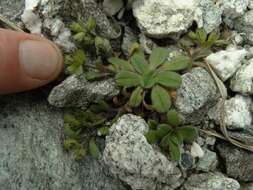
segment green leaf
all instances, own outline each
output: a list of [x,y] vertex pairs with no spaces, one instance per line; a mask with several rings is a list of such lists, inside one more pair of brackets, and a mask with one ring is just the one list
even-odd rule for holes
[[186,69],[189,65],[190,61],[189,57],[182,55],[178,55],[175,57],[170,61],[165,62],[161,68],[161,70],[163,70],[178,71]]
[[112,48],[110,42],[110,41],[105,38],[99,37],[101,36],[96,36],[95,39],[95,46],[98,54],[102,53],[103,54],[108,54],[108,55],[112,52]]
[[147,123],[148,123],[149,127],[149,129],[154,129],[154,131],[157,127],[158,123],[156,120],[150,119],[149,119]]
[[83,65],[85,63],[86,59],[86,55],[84,51],[79,49],[77,50],[73,53],[73,60],[74,64],[79,65]]
[[121,71],[117,74],[116,75],[116,81],[119,86],[130,87],[132,87],[140,85],[141,81],[141,76],[136,73],[128,71]]
[[144,73],[149,71],[149,67],[145,59],[144,52],[141,51],[136,53],[131,57],[131,63],[136,71],[141,74],[145,74]]
[[171,134],[170,139],[174,144],[179,145],[183,142],[182,141],[181,136],[179,139],[177,134],[178,133],[174,132],[172,133]]
[[201,60],[205,58],[213,52],[208,48],[201,48],[199,51],[193,52],[192,56],[194,61],[196,61]]
[[195,127],[189,126],[182,126],[184,127],[180,127],[175,130],[182,135],[184,141],[189,143],[194,141],[198,136],[198,131]]
[[85,37],[85,33],[84,32],[80,32],[76,34],[73,36],[73,39],[77,42],[81,43],[84,39]]
[[207,35],[205,31],[203,30],[205,29],[198,29],[196,33],[198,40],[202,46],[203,45],[204,45],[207,39]]
[[173,109],[173,110],[168,111],[167,116],[167,121],[170,125],[174,126],[178,126],[180,123],[181,122],[177,112],[175,112],[177,111]]
[[147,89],[153,87],[156,81],[156,73],[154,71],[151,71],[144,73],[142,76],[141,84],[143,88]]
[[134,71],[134,69],[130,63],[129,62],[119,58],[115,57],[112,57],[108,59],[108,62],[115,66],[117,69],[118,70]]
[[110,128],[108,127],[102,127],[98,129],[98,135],[101,136],[105,136],[109,134]]
[[214,31],[210,33],[208,37],[208,39],[206,43],[208,48],[209,47],[210,47],[214,45],[214,44],[218,39],[219,38],[216,32]]
[[96,144],[94,139],[91,139],[89,142],[89,152],[92,157],[97,159],[99,156],[100,152],[98,146]]
[[71,24],[69,28],[70,28],[70,30],[76,33],[83,32],[84,29],[83,28],[81,24],[76,22],[75,22]]
[[157,85],[152,88],[151,95],[152,104],[155,110],[161,113],[164,113],[168,111],[171,105],[171,99],[167,91],[163,88]]
[[64,139],[64,143],[63,146],[65,150],[69,150],[74,149],[79,147],[80,143],[77,143],[79,142],[75,139],[69,138],[65,140]]
[[169,146],[169,142],[171,137],[171,133],[168,133],[167,135],[163,137],[160,143],[160,146],[164,148],[167,148]]
[[96,28],[96,22],[95,18],[91,17],[89,17],[86,23],[86,29],[90,32],[94,31]]
[[80,126],[81,124],[81,122],[79,120],[75,118],[76,117],[70,114],[64,114],[64,122],[65,122],[71,125],[72,126]]
[[159,139],[160,140],[170,132],[172,131],[171,125],[170,127],[168,124],[159,124],[157,128],[156,134]]
[[198,38],[198,36],[196,35],[197,34],[191,31],[188,33],[189,38],[191,38],[193,40],[197,40]]
[[169,146],[170,158],[175,161],[179,161],[181,157],[180,149],[179,145],[174,143],[173,141],[169,140],[168,141]]
[[85,78],[90,81],[103,78],[109,75],[107,73],[103,73],[94,71],[90,71],[86,73],[85,74]]
[[181,133],[177,131],[175,131],[175,135],[178,141],[178,143],[180,146],[183,142],[183,137]]
[[156,131],[154,130],[149,130],[148,133],[147,132],[145,136],[147,140],[150,144],[154,144],[157,140]]
[[101,100],[98,101],[97,104],[95,104],[91,105],[89,109],[93,112],[106,112],[110,109],[110,105],[105,101],[101,99]]
[[169,54],[169,51],[168,50],[164,48],[161,48],[157,47],[159,48],[154,48],[150,56],[149,60],[150,68],[153,69],[157,68],[158,67],[165,61]]
[[81,160],[86,156],[87,152],[87,151],[83,146],[79,147],[81,148],[75,149],[74,153],[75,157],[75,160]]
[[64,127],[64,134],[69,137],[75,139],[77,139],[79,137],[79,133],[78,132],[73,130],[71,126],[67,124],[65,124]]
[[180,75],[174,72],[170,71],[164,71],[157,73],[156,80],[156,82],[166,87],[167,87],[175,89],[175,88],[179,88],[182,82],[182,79]]
[[132,107],[138,107],[141,103],[143,99],[143,94],[142,96],[143,92],[143,89],[141,87],[137,87],[132,93],[129,101],[129,106]]

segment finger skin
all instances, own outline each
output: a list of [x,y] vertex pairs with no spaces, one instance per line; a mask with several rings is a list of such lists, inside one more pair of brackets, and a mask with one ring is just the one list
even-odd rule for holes
[[[16,32],[4,29],[0,29],[0,94],[5,94],[17,92],[25,91],[40,87],[52,81],[58,76],[62,69],[62,65],[63,59],[61,55],[60,50],[51,42],[45,39],[38,36],[32,35],[22,32]],[[55,72],[48,79],[44,80],[40,80],[32,78],[26,75],[19,61],[19,46],[21,42],[27,40],[46,41],[54,46],[56,51],[59,53],[59,66]]]

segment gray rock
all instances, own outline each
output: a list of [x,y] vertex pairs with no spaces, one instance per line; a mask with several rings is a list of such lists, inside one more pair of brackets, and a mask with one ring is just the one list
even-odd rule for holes
[[0,14],[4,16],[13,21],[20,21],[20,16],[22,13],[25,6],[25,0],[1,0],[0,3]]
[[133,6],[133,13],[137,20],[140,28],[145,34],[151,37],[158,38],[165,38],[173,34],[177,33],[179,34],[186,31],[190,27],[193,22],[194,18],[193,16],[198,4],[196,0],[181,1],[167,0],[159,0],[161,1],[153,0],[137,0],[139,1],[134,1]]
[[119,91],[113,79],[109,79],[100,81],[89,82],[84,78],[78,77],[74,75],[73,75],[64,80],[62,83],[55,87],[53,89],[50,94],[48,98],[49,103],[54,106],[59,107],[80,107],[85,109],[91,102],[96,102],[102,99],[107,99],[111,98],[119,93]]
[[157,47],[157,45],[152,40],[142,33],[139,35],[139,41],[142,48],[144,49],[145,53],[150,54],[152,53],[153,48]]
[[158,190],[166,190],[173,189],[177,187],[182,183],[181,174],[180,170],[176,167],[176,163],[172,162],[165,157],[162,153],[152,147],[147,141],[144,135],[147,133],[149,127],[145,121],[140,117],[133,115],[123,115],[111,128],[109,136],[106,137],[106,144],[105,149],[103,155],[103,159],[110,169],[111,172],[119,177],[123,181],[132,187],[133,190]]
[[240,188],[240,184],[235,180],[231,178],[229,178],[225,176],[221,173],[217,172],[213,173],[208,173],[198,174],[194,174],[189,177],[184,185],[184,190],[239,190]]
[[208,72],[204,69],[199,67],[192,69],[191,73],[187,73],[182,76],[182,83],[181,87],[177,91],[177,98],[175,102],[175,105],[177,109],[187,122],[194,122],[198,123],[203,119],[208,110],[216,101],[219,95],[217,89],[216,85],[214,81]]
[[253,9],[253,0],[249,0],[249,4],[248,7],[249,9]]
[[224,81],[225,81],[233,75],[238,69],[242,64],[242,62],[245,57],[247,53],[248,52],[244,49],[240,50],[236,48],[231,48],[229,49],[220,51],[216,53],[214,53],[210,55],[206,58],[207,61],[212,67],[218,76]]
[[251,59],[238,70],[235,75],[231,80],[230,86],[233,91],[242,93],[243,94],[253,94],[253,59]]
[[244,33],[244,35],[243,36],[245,41],[250,44],[253,45],[253,10],[251,10],[247,12],[241,17],[240,17],[234,21],[233,25],[237,32]]
[[181,156],[180,164],[181,168],[184,168],[182,169],[187,170],[192,169],[195,163],[195,159],[190,155],[192,154],[186,153],[182,153]]
[[123,52],[126,56],[129,56],[129,49],[132,47],[133,43],[137,42],[138,41],[137,36],[132,30],[131,28],[126,26],[125,28],[125,32],[123,38],[122,45],[121,43],[121,48]]
[[[224,121],[226,125],[229,129],[236,130],[234,129],[248,130],[252,129],[252,122],[253,120],[252,115],[250,109],[251,101],[250,97],[245,97],[240,95],[236,95],[236,96],[230,99],[225,101],[224,112]],[[216,106],[209,110],[208,115],[210,119],[214,120],[218,125],[221,111],[221,103],[219,102]]]
[[213,0],[200,0],[198,7],[198,8],[195,13],[195,19],[197,23],[199,28],[203,28],[207,33],[209,33],[218,28],[222,21],[221,17],[222,13],[222,11],[219,7],[219,6],[215,4]]
[[82,162],[76,162],[68,153],[64,151],[62,146],[63,140],[63,115],[62,111],[50,107],[45,100],[45,95],[41,92],[37,93],[22,94],[14,96],[1,96],[0,99],[0,183],[0,189],[5,190],[35,190],[39,189],[44,190],[96,190],[100,189],[107,190],[128,190],[122,185],[120,181],[112,177],[107,167],[100,161],[87,157]]
[[119,12],[120,10],[124,5],[124,4],[123,0],[104,0],[103,3],[103,9],[105,13],[109,16],[112,16]]
[[247,8],[249,4],[249,0],[218,0],[217,3],[222,9],[223,11],[224,16],[229,18],[232,19],[242,16],[247,10]]
[[204,151],[204,156],[201,158],[199,160],[197,164],[197,170],[203,171],[205,172],[214,171],[216,168],[218,164],[218,161],[216,153],[205,148]]
[[223,143],[225,144],[219,144],[217,147],[218,150],[220,155],[224,161],[226,167],[226,171],[227,175],[242,181],[247,182],[252,182],[253,180],[253,153],[244,150],[236,147],[232,145],[230,145]]

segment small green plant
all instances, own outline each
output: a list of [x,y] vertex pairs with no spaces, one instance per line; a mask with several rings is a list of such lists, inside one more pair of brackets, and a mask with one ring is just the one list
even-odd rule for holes
[[147,141],[151,144],[158,143],[161,148],[164,152],[169,152],[170,158],[173,160],[177,161],[181,159],[180,147],[183,142],[190,143],[194,141],[197,137],[198,136],[198,132],[196,128],[189,125],[187,126],[181,126],[181,122],[179,117],[176,111],[174,110],[170,110],[167,114],[167,121],[168,122],[159,124],[159,123],[153,120],[148,121],[150,128],[149,132],[146,135]]
[[83,159],[88,152],[93,158],[98,158],[100,152],[95,140],[96,135],[104,136],[109,133],[109,128],[104,125],[108,119],[105,115],[96,113],[90,110],[97,110],[104,111],[105,107],[103,106],[107,105],[103,100],[101,102],[92,106],[89,110],[85,111],[77,110],[79,111],[73,111],[69,113],[64,115],[64,133],[66,137],[64,141],[64,148],[69,151],[72,150],[74,154],[76,160]]
[[[74,52],[65,56],[65,63],[67,67],[67,72],[70,74],[74,74],[79,75],[88,72],[86,61],[87,63],[87,57],[96,57],[97,61],[94,62],[101,62],[101,59],[110,57],[112,54],[112,48],[109,40],[106,39],[96,34],[96,21],[94,18],[90,17],[86,23],[84,23],[81,21],[72,23],[69,27],[72,32],[73,36],[73,38],[78,49]],[[92,66],[96,67],[96,63]]]
[[188,65],[189,61],[188,57],[183,55],[179,55],[175,57],[171,60],[167,60],[169,53],[167,49],[163,48],[155,48],[150,56],[148,60],[146,60],[144,53],[141,49],[136,50],[128,61],[115,57],[108,59],[111,64],[110,69],[116,73],[115,79],[118,85],[125,89],[130,88],[134,88],[128,103],[131,108],[139,107],[142,103],[147,106],[147,104],[145,101],[145,97],[149,94],[152,104],[150,107],[160,113],[166,113],[171,106],[171,98],[168,90],[174,90],[181,86],[181,76],[176,72],[185,69],[190,65]]

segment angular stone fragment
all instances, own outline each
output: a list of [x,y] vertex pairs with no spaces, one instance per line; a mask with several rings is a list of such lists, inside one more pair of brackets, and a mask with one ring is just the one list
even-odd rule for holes
[[224,81],[225,81],[229,78],[239,69],[242,64],[242,62],[245,57],[247,53],[248,52],[244,49],[240,50],[235,48],[230,48],[232,49],[224,50],[220,51],[216,53],[214,53],[210,55],[206,58],[207,61],[212,67],[215,71],[218,76]]
[[[230,99],[225,101],[224,112],[224,121],[227,127],[234,130],[238,129],[243,130],[248,130],[252,129],[253,131],[253,127],[252,123],[253,119],[251,111],[250,112],[251,101],[250,97],[245,97],[240,95],[236,95],[236,96]],[[215,120],[217,124],[219,123],[220,119],[221,107],[221,103],[219,102],[216,106],[209,110],[208,114],[209,118]]]
[[244,94],[253,94],[253,59],[251,59],[238,70],[233,78],[231,79],[230,86],[233,91],[238,92]]
[[213,79],[209,73],[204,69],[199,67],[198,68],[194,68],[191,72],[187,73],[182,76],[182,82],[181,86],[177,91],[177,99],[176,97],[175,105],[179,113],[184,117],[187,122],[200,122],[203,118],[207,112],[210,107],[215,104],[219,95],[217,89],[216,85]]
[[179,186],[182,182],[181,174],[180,170],[176,166],[176,164],[167,159],[162,153],[152,147],[147,141],[145,135],[148,131],[148,126],[146,122],[140,117],[128,114],[130,115],[123,115],[111,128],[109,136],[106,137],[106,144],[105,149],[103,155],[103,159],[110,169],[111,172],[119,177],[123,181],[129,185],[130,185],[133,190],[164,190],[173,189]]
[[137,20],[140,28],[145,34],[151,37],[158,38],[163,38],[167,37],[172,34],[181,33],[186,31],[192,25],[194,18],[194,13],[197,7],[198,2],[195,0],[190,0],[186,1],[182,0],[178,1],[170,0],[138,0],[133,2],[133,13]]
[[226,166],[226,174],[236,179],[247,182],[252,182],[253,180],[253,153],[236,147],[232,145],[230,145],[223,143],[225,144],[219,144],[217,147],[220,155],[223,159]]
[[49,103],[54,106],[59,107],[79,107],[86,108],[90,102],[96,102],[102,99],[106,99],[111,98],[119,93],[119,91],[113,79],[109,79],[101,81],[88,82],[85,78],[81,78],[74,75],[73,75],[64,80],[61,84],[53,88],[48,98]]
[[218,165],[218,161],[216,153],[205,148],[204,151],[204,156],[201,158],[199,160],[197,164],[197,170],[200,170],[205,172],[214,171],[214,170],[217,166]]
[[213,173],[208,173],[198,174],[194,174],[189,177],[184,185],[184,186],[183,190],[239,190],[240,188],[240,184],[235,180],[231,178],[229,178],[225,176],[221,173],[217,172]]

